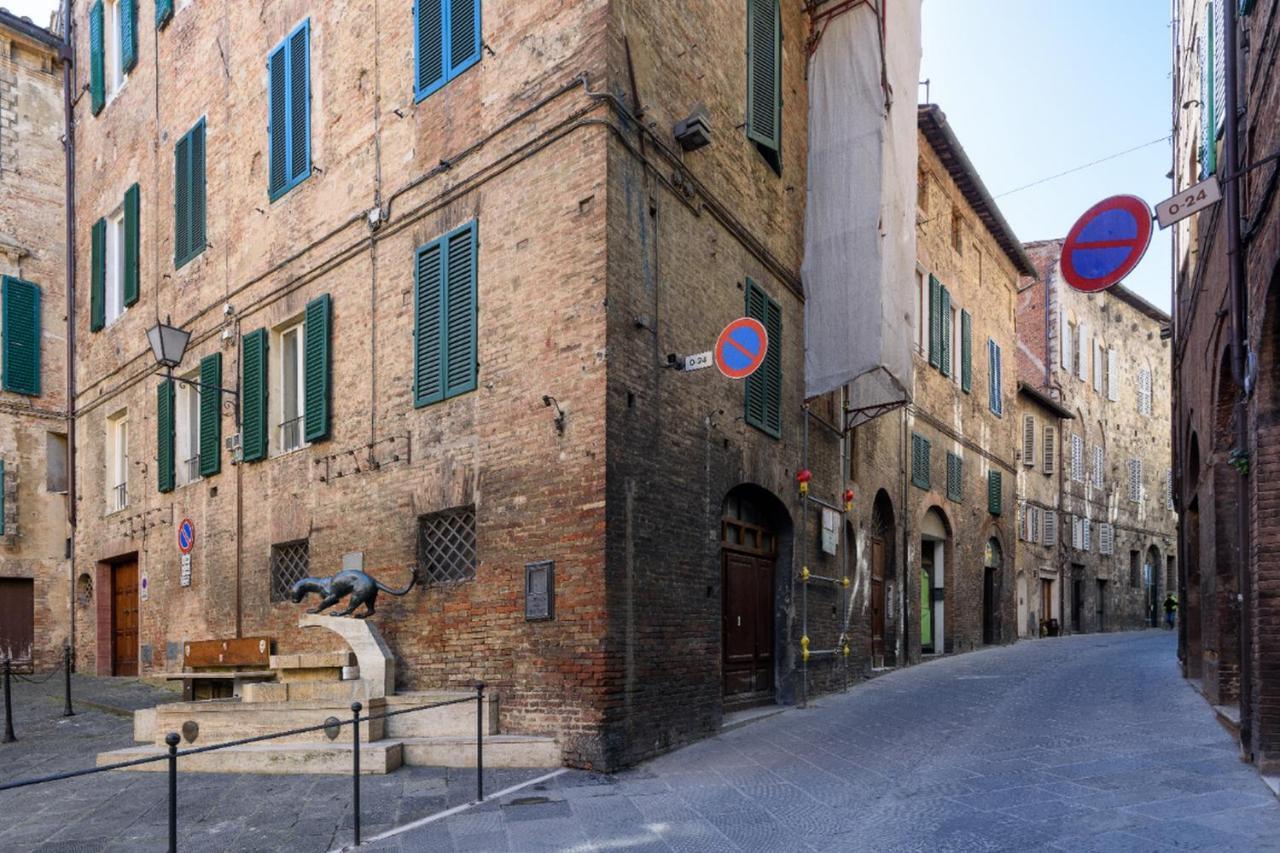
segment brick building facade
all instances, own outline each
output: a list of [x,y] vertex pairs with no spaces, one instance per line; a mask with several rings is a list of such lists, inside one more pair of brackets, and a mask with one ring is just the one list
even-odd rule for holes
[[1063,492],[1058,523],[1064,581],[1064,631],[1076,633],[1140,628],[1159,624],[1160,605],[1177,570],[1174,543],[1177,519],[1173,509],[1170,448],[1166,433],[1170,383],[1169,346],[1164,334],[1170,318],[1119,284],[1096,295],[1077,291],[1065,284],[1059,263],[1061,239],[1027,244],[1040,275],[1024,282],[1019,297],[1020,379],[1070,412],[1073,418],[1062,425],[1057,450]]
[[0,9],[0,274],[4,275],[0,290],[0,421],[0,655],[33,662],[38,669],[51,668],[61,657],[61,647],[69,640],[71,595],[67,549],[67,436],[65,219],[63,135],[63,75],[57,35]]
[[[500,694],[503,731],[557,734],[567,763],[604,768],[632,762],[717,730],[726,709],[761,701],[791,702],[843,680],[844,586],[798,583],[802,568],[838,580],[846,554],[823,552],[820,505],[798,498],[796,473],[812,472],[812,495],[839,509],[845,469],[841,437],[818,422],[837,419],[839,400],[803,404],[803,253],[808,15],[799,3],[719,3],[695,18],[662,14],[662,4],[455,3],[447,33],[427,1],[388,14],[373,3],[161,4],[157,19],[129,0],[73,4],[77,140],[76,253],[79,481],[76,574],[88,597],[76,614],[80,659],[101,674],[156,673],[179,667],[183,639],[269,635],[282,653],[323,648],[324,639],[300,632],[288,582],[355,564],[398,586],[417,570],[422,584],[402,598],[383,597],[376,620],[398,660],[402,687],[464,686],[482,678]],[[771,345],[767,364],[746,383],[677,368],[681,356],[707,349],[726,322],[745,313],[766,323]],[[147,348],[147,330],[165,320],[192,333],[188,350],[170,382]],[[671,129],[701,103],[713,128],[710,145],[682,152]],[[176,531],[185,518],[196,530],[189,564],[180,557]]]
[[[1228,197],[1174,226],[1174,435],[1182,560],[1180,649],[1185,675],[1198,685],[1211,705],[1237,708],[1241,753],[1269,774],[1280,771],[1280,571],[1276,490],[1280,488],[1280,424],[1276,342],[1280,307],[1280,236],[1275,195],[1279,171],[1274,161],[1265,162],[1280,146],[1280,83],[1276,53],[1280,3],[1270,0],[1243,3],[1182,0],[1176,5],[1173,101],[1174,137],[1173,190],[1178,193],[1214,173],[1227,187],[1230,174],[1238,168],[1238,287],[1233,295]],[[1226,138],[1233,129],[1238,139],[1233,163]],[[1234,103],[1227,77],[1236,77]]]
[[1074,415],[1025,379],[1022,328],[1019,324],[1017,401],[1015,423],[1018,429],[1017,472],[1018,523],[1017,568],[1015,587],[1017,610],[1017,633],[1019,639],[1062,634],[1064,606],[1063,546],[1060,528],[1063,474],[1059,459],[1059,443]]

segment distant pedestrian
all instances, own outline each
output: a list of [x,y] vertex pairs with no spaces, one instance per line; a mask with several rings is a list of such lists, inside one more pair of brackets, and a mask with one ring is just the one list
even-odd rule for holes
[[1165,612],[1165,627],[1168,629],[1174,629],[1175,617],[1177,609],[1177,598],[1173,593],[1169,593],[1163,603],[1163,607]]

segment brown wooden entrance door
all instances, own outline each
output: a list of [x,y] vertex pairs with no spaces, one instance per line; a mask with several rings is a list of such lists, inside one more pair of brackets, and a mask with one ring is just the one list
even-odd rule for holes
[[884,578],[885,574],[886,550],[884,540],[874,536],[871,540],[871,574],[870,597],[871,619],[871,653],[873,666],[883,666],[885,651],[885,617],[886,607]]
[[723,647],[724,696],[742,701],[767,700],[773,694],[773,652],[774,634],[773,607],[774,559],[725,550],[722,557],[724,598]]
[[112,655],[114,676],[138,676],[138,573],[136,560],[117,564],[112,567],[113,623]]
[[34,583],[32,579],[7,579],[0,579],[0,658],[8,657],[14,660],[30,660],[33,654],[34,632]]

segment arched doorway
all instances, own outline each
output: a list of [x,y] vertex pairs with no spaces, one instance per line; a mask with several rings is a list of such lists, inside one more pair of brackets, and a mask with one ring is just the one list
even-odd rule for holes
[[869,600],[870,620],[870,641],[871,663],[873,668],[881,668],[896,662],[896,649],[887,636],[886,624],[888,620],[890,598],[888,591],[894,572],[893,548],[896,541],[894,515],[890,499],[883,489],[877,493],[873,506],[869,556],[870,568]]
[[728,493],[723,504],[721,530],[722,610],[722,685],[726,711],[774,701],[776,689],[776,665],[780,647],[776,606],[778,584],[788,578],[778,578],[779,556],[788,550],[791,530],[789,517],[780,501],[767,490],[751,484],[736,486]]
[[939,509],[935,507],[929,509],[922,520],[920,538],[920,633],[922,654],[944,653],[947,649],[945,632],[946,548],[949,533],[945,518]]
[[987,542],[984,551],[983,596],[983,645],[995,644],[999,639],[999,622],[998,613],[999,591],[999,579],[1003,561],[1002,549],[998,540],[990,537]]
[[1159,584],[1161,561],[1160,553],[1154,544],[1147,549],[1144,564],[1144,588],[1148,612],[1148,623],[1150,627],[1160,627],[1160,618],[1159,613],[1160,607]]

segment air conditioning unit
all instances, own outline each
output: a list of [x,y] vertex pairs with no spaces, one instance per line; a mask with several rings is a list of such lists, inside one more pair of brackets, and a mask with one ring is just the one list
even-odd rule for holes
[[227,450],[232,456],[233,465],[242,461],[242,438],[241,433],[235,433],[225,438],[225,445]]

